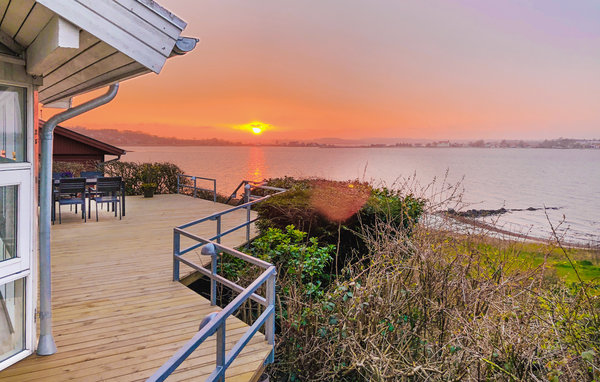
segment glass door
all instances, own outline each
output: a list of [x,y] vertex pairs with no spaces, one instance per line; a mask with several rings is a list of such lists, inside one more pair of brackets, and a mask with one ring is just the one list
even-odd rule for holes
[[34,215],[32,149],[31,132],[32,121],[28,120],[33,107],[29,98],[30,88],[8,85],[0,84],[0,370],[32,353],[33,319],[33,287],[31,270],[33,253]]

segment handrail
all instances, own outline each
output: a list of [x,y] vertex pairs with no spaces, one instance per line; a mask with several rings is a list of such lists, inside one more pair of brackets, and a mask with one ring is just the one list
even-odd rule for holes
[[[275,313],[275,295],[276,269],[274,265],[260,259],[220,244],[222,237],[246,226],[246,245],[250,241],[250,225],[257,220],[251,218],[251,206],[274,196],[268,195],[251,201],[251,188],[262,188],[279,193],[287,191],[281,188],[271,187],[256,183],[252,185],[248,182],[244,181],[246,203],[176,227],[173,231],[173,281],[179,281],[180,262],[210,278],[211,288],[211,305],[217,305],[217,282],[240,294],[220,312],[211,314],[204,318],[197,333],[146,381],[163,381],[209,337],[216,333],[216,367],[206,381],[224,381],[225,372],[242,350],[261,327],[265,326],[265,337],[272,349],[265,363],[272,363],[274,359]],[[265,307],[262,313],[227,354],[225,354],[226,332],[226,321],[246,300],[252,300]],[[245,288],[217,274],[218,258],[222,253],[226,253],[265,270],[249,286]],[[240,209],[246,209],[247,213],[245,222],[223,233],[221,231],[221,216]],[[184,230],[205,221],[217,221],[216,235],[208,239]],[[211,265],[209,270],[182,257],[184,254],[202,246],[201,254],[211,256]],[[181,249],[181,236],[194,240],[194,244],[187,248]],[[265,297],[261,296],[255,292],[266,283]]]
[[[219,244],[222,237],[239,229],[246,227],[246,243],[248,243],[250,239],[250,226],[255,220],[251,219],[251,206],[266,200],[267,199],[287,191],[287,189],[275,187],[265,186],[256,182],[247,181],[243,180],[242,183],[247,182],[245,186],[245,203],[241,205],[230,208],[224,211],[218,212],[207,216],[184,224],[177,227],[177,228],[182,229],[191,227],[191,226],[211,220],[216,220],[217,224],[217,234],[210,240],[216,240]],[[247,213],[245,222],[223,233],[221,231],[221,217],[239,209],[246,209]],[[257,199],[251,200],[252,197],[251,193],[252,189],[265,189],[271,191],[276,191],[276,193],[270,195],[262,196]],[[190,251],[199,247],[201,245],[196,245],[187,249]],[[255,185],[251,185],[251,183],[255,183]]]
[[[189,175],[183,174],[177,174],[177,194],[180,194],[180,189],[189,188],[193,189],[193,197],[196,198],[197,196],[197,191],[199,190],[213,193],[213,201],[216,202],[217,200],[217,192],[216,179]],[[210,181],[214,184],[212,190],[204,188],[197,187],[197,180],[203,180]],[[193,182],[193,186],[183,183],[179,178],[190,178]]]
[[[199,346],[209,337],[216,333],[217,337],[216,344],[217,352],[216,356],[217,360],[215,369],[206,381],[223,381],[226,370],[260,327],[265,325],[265,336],[269,345],[274,345],[275,320],[275,281],[276,271],[275,266],[270,266],[251,284],[220,312],[181,348],[147,380],[148,382],[163,381],[174,372],[177,367]],[[226,331],[226,319],[236,311],[263,283],[267,283],[267,299],[269,304],[261,315],[229,352],[225,355]],[[272,360],[273,353],[269,356]]]
[[257,181],[247,180],[242,180],[238,186],[236,188],[230,195],[225,203],[226,204],[227,204],[233,199],[237,196],[237,193],[240,188],[243,187],[247,186],[249,184],[256,188],[270,189],[275,190],[280,190],[278,191],[285,190],[285,189],[267,186],[264,185],[266,181],[260,181],[262,182]]

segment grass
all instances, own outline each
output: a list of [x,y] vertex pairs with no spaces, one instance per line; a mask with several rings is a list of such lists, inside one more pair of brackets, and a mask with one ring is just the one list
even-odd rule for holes
[[[508,249],[519,253],[519,265],[521,270],[526,270],[532,268],[539,267],[546,262],[547,270],[554,273],[559,279],[568,284],[579,282],[575,271],[560,248],[545,244],[526,242],[520,242],[508,241],[503,244],[499,244],[496,242],[491,243],[484,240],[478,247],[479,250],[489,255],[501,253],[506,248],[500,248],[499,245],[507,245]],[[600,250],[596,249],[570,248],[566,252],[572,259],[579,274],[583,281],[592,281],[600,279]]]

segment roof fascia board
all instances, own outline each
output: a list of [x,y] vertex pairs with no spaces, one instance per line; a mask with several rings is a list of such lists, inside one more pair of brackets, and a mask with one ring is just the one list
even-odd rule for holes
[[159,15],[172,24],[176,26],[182,30],[186,28],[187,23],[163,7],[154,1],[152,0],[127,0],[129,1],[133,1],[143,5]]
[[[123,29],[124,25],[116,25],[111,22],[111,15],[95,11],[93,2],[84,5],[76,0],[36,0],[40,3],[59,15],[125,54],[156,73],[159,73],[166,61],[167,58],[176,42],[172,40],[172,45],[164,47],[166,54],[161,54],[145,43],[137,39],[135,32],[135,18],[139,17],[129,11],[128,13],[132,20],[131,25],[127,25],[128,29]],[[114,12],[118,12],[117,7]],[[122,9],[120,5],[116,5]]]

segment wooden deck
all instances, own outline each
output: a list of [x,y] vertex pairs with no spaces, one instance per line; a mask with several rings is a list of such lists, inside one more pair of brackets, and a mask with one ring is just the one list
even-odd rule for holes
[[[58,349],[55,355],[42,357],[34,355],[0,372],[0,381],[134,381],[145,380],[197,332],[199,324],[206,314],[220,309],[180,283],[172,281],[172,227],[228,208],[228,206],[180,195],[158,195],[151,199],[133,197],[127,198],[127,215],[120,221],[105,210],[101,212],[100,221],[96,223],[93,211],[92,219],[85,223],[77,216],[63,207],[63,223],[52,227],[52,275],[53,331]],[[270,350],[261,333],[257,333],[228,371],[227,381],[249,381],[256,378]],[[202,381],[212,372],[215,362],[215,340],[213,336],[194,352],[168,380]],[[247,325],[232,316],[227,322],[227,345],[230,349],[246,330]],[[245,211],[237,211],[223,220],[224,230],[240,223],[245,219]],[[225,245],[241,244],[245,238],[245,231],[240,230],[224,240]],[[215,225],[207,222],[193,232],[208,237],[215,234]],[[200,254],[191,254],[201,260]],[[182,276],[186,270],[182,264]]]

